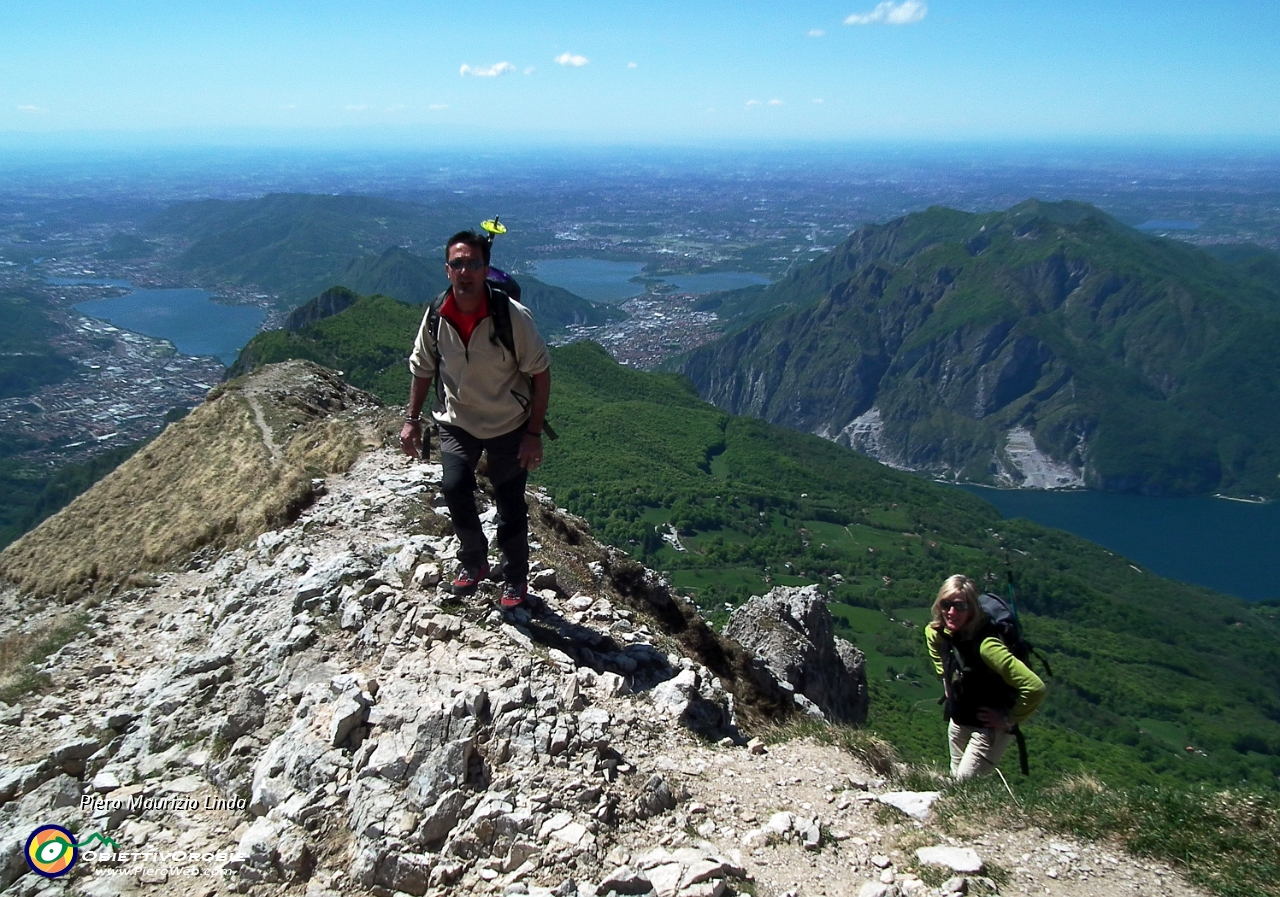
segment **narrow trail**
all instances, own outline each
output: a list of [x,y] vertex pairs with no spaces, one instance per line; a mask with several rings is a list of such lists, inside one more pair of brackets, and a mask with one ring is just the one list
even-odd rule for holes
[[252,409],[255,422],[262,434],[264,444],[267,448],[273,461],[279,460],[280,450],[274,439],[273,432],[266,420],[263,410],[255,395],[250,390],[245,390],[243,394]]

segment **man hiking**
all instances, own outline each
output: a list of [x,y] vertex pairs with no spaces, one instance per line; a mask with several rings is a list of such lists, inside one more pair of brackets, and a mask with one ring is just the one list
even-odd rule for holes
[[549,355],[528,309],[488,282],[490,241],[470,230],[450,236],[445,248],[449,288],[432,302],[423,318],[408,365],[413,376],[406,419],[400,435],[402,450],[412,457],[424,457],[429,448],[424,439],[421,416],[433,379],[437,381],[437,397],[431,416],[439,428],[443,473],[442,488],[459,543],[459,569],[450,587],[454,595],[471,595],[489,574],[488,544],[477,513],[475,472],[482,453],[488,456],[488,475],[494,489],[497,512],[497,544],[502,556],[502,608],[513,609],[523,605],[528,591],[528,515],[525,493],[527,475],[543,461],[542,434],[550,389]]

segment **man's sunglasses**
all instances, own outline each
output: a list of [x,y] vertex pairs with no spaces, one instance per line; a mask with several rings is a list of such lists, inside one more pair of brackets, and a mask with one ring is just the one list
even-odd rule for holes
[[478,271],[485,267],[485,263],[481,260],[475,259],[454,259],[447,262],[448,267],[456,271]]
[[964,601],[947,600],[940,603],[941,610],[946,611],[960,610],[967,611],[969,607],[968,603]]

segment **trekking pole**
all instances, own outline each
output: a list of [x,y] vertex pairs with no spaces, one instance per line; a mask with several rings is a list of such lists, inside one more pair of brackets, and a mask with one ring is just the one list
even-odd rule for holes
[[1010,606],[1016,621],[1017,617],[1016,594],[1014,575],[1009,546],[1006,541],[1002,547],[1003,547],[1005,557],[1004,561],[1006,580],[1006,589]]

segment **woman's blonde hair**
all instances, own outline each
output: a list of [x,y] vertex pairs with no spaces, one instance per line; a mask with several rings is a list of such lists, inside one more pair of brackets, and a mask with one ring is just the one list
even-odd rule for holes
[[964,637],[971,636],[979,630],[987,618],[978,600],[979,590],[977,583],[967,576],[956,574],[944,581],[932,606],[931,611],[933,621],[931,625],[939,631],[946,630],[941,607],[943,601],[963,599],[969,605],[970,613],[968,620],[956,635]]

